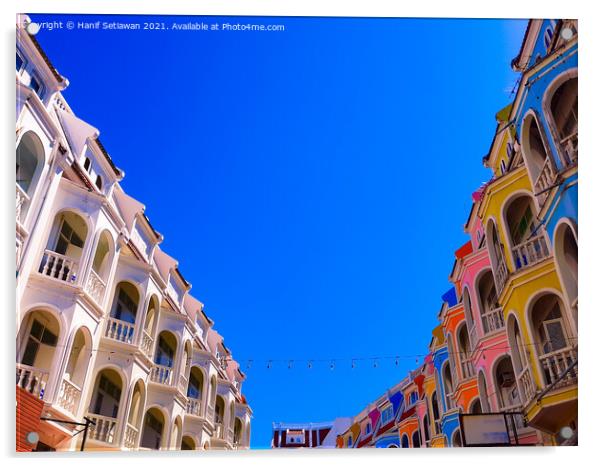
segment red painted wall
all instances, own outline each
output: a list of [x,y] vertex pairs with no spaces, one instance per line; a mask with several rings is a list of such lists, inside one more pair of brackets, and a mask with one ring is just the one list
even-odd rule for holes
[[41,414],[44,406],[44,402],[20,387],[16,386],[16,452],[31,452],[35,445],[31,445],[26,442],[26,435],[30,432],[39,432],[40,420]]

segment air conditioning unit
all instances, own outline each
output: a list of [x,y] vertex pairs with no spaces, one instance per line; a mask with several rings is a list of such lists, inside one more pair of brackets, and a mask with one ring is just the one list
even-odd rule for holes
[[504,388],[510,387],[515,384],[515,381],[514,374],[510,372],[502,372],[498,377],[498,382],[501,387],[506,387]]

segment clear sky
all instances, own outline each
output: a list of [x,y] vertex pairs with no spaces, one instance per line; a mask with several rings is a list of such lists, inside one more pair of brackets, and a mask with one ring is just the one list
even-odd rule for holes
[[[400,380],[416,365],[416,356],[426,353],[443,294],[451,285],[448,281],[455,250],[467,240],[462,228],[471,206],[471,193],[491,176],[481,163],[495,132],[495,113],[510,102],[510,92],[518,76],[510,70],[510,60],[517,55],[527,22],[514,20],[298,18],[102,17],[31,15],[36,20],[164,22],[169,29],[174,22],[283,24],[284,32],[154,30],[150,31],[43,30],[36,36],[61,74],[71,82],[64,94],[76,114],[99,129],[103,143],[117,165],[126,172],[123,188],[146,205],[152,225],[166,237],[161,248],[179,260],[184,277],[193,284],[192,294],[206,304],[206,310],[248,377],[242,388],[253,410],[251,445],[255,448],[270,447],[272,422],[327,421],[339,416],[352,416]],[[392,360],[361,361],[351,370],[351,358],[401,355],[398,367]],[[329,362],[317,362],[308,370],[307,359],[341,359],[331,371]],[[267,360],[298,360],[290,370],[284,361],[267,368]]]

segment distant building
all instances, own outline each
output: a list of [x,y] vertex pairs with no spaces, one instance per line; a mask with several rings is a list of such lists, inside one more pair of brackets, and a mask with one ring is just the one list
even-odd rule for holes
[[272,448],[336,448],[336,440],[338,435],[348,429],[352,422],[352,418],[338,418],[331,422],[295,424],[291,423],[273,423],[273,431]]

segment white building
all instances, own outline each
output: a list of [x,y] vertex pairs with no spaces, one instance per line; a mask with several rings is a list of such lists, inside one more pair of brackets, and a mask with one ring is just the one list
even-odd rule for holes
[[[99,139],[99,131],[76,116],[61,94],[69,83],[55,69],[33,36],[25,32],[26,16],[17,17],[16,225],[17,283],[17,385],[45,401],[43,416],[81,422],[86,415],[95,422],[87,436],[86,449],[229,449],[249,447],[251,410],[241,392],[245,377],[203,310],[203,304],[189,294],[191,286],[178,270],[178,262],[159,248],[163,238],[150,223],[143,204],[128,195],[119,184],[125,174],[115,166]],[[52,421],[41,421],[39,432],[41,446],[64,450],[78,449],[83,435],[72,437],[73,427]]]

